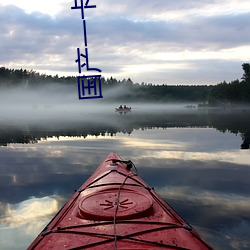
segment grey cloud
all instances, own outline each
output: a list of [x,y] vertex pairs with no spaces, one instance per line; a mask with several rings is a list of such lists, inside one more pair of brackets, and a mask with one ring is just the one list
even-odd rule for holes
[[[121,74],[123,65],[131,64],[148,63],[162,64],[159,60],[146,59],[143,55],[145,51],[150,54],[165,52],[180,52],[185,50],[196,51],[203,49],[210,50],[216,50],[236,47],[249,44],[250,34],[249,26],[250,14],[206,16],[198,15],[184,21],[180,19],[172,20],[163,20],[149,19],[150,15],[178,9],[183,11],[214,3],[210,1],[186,1],[182,0],[177,2],[169,1],[135,1],[130,0],[125,3],[121,3],[111,0],[104,3],[97,0],[97,10],[88,12],[86,23],[87,27],[89,56],[91,56],[91,64],[102,69],[103,64],[103,70]],[[0,8],[0,43],[1,64],[5,65],[11,62],[20,63],[24,62],[36,64],[35,70],[50,68],[50,69],[76,72],[75,62],[76,48],[83,46],[84,38],[81,15],[70,9],[71,5],[65,5],[65,9],[54,17],[37,12],[29,14],[16,6],[5,6]],[[141,76],[137,74],[138,82],[145,81],[155,82],[153,78],[160,80],[160,75],[166,79],[173,79],[177,76],[186,83],[194,80],[198,82],[201,77],[199,72],[209,72],[203,82],[207,81],[207,76],[213,82],[225,80],[223,78],[228,71],[211,67],[209,59],[201,61],[184,61],[197,70],[181,69],[159,71],[156,75],[152,76],[152,72],[145,72],[143,81],[138,80]],[[217,65],[225,65],[225,70],[234,64],[241,64],[241,62],[229,62],[221,60],[216,60]],[[61,61],[55,62],[50,57],[58,56],[58,60],[63,60],[63,66]],[[231,80],[235,79],[235,75],[230,75]],[[140,20],[140,15],[146,17]],[[212,80],[211,71],[214,75]]]
[[169,40],[173,41],[175,37],[174,30],[173,26],[169,25],[165,21],[161,21],[153,22],[155,21],[141,22],[137,22],[123,18],[111,19],[108,18],[100,24],[99,20],[94,22],[90,23],[90,35],[92,34],[101,33],[102,36],[112,42],[132,43],[136,41],[143,41],[145,42],[150,41]]
[[18,7],[12,5],[8,5],[0,8],[0,14],[1,28],[3,27],[9,30],[14,27],[18,27],[22,28],[22,27],[28,30],[37,30],[45,32],[47,34],[52,34],[56,33],[58,34],[63,33],[66,31],[72,34],[77,34],[81,26],[78,21],[77,17],[74,16],[62,18],[59,16],[54,18],[49,15],[38,12],[27,13],[22,9]]
[[161,0],[147,1],[141,0],[137,1],[131,0],[117,2],[116,0],[110,0],[104,1],[100,0],[96,0],[97,9],[95,13],[91,11],[90,15],[102,15],[105,13],[104,9],[108,9],[109,13],[112,13],[112,15],[125,17],[129,15],[135,17],[145,16],[149,17],[155,14],[160,14],[169,11],[184,11],[192,9],[198,9],[205,6],[209,4],[210,5],[214,3],[218,3],[218,1],[205,0],[201,1],[197,0],[188,0],[190,1],[182,0],[175,1],[169,0]]
[[106,42],[110,42],[111,44],[120,43],[132,43],[138,41],[146,43],[149,42],[157,42],[161,41],[167,44],[170,43],[174,43],[177,45],[191,49],[210,48],[221,48],[239,46],[249,44],[250,34],[250,29],[248,24],[250,21],[250,15],[248,12],[248,14],[219,16],[215,17],[196,17],[187,23],[181,22],[173,22],[158,20],[160,21],[135,21],[121,17],[101,19],[102,18],[89,21],[89,29],[88,29],[90,36],[94,34],[99,34]]
[[[6,6],[1,8],[0,13],[0,21],[1,31],[0,36],[1,42],[0,47],[1,59],[1,63],[11,62],[26,61],[27,63],[35,61],[43,63],[44,60],[45,55],[54,54],[59,54],[63,55],[68,53],[67,51],[72,44],[72,39],[79,31],[78,22],[74,23],[74,18],[70,19],[66,18],[62,20],[58,19],[36,12],[29,14],[25,13],[22,9],[14,6]],[[49,60],[46,57],[45,60]]]
[[228,48],[240,46],[249,44],[250,34],[250,29],[248,24],[250,21],[250,12],[245,14],[233,15],[226,15],[211,17],[196,18],[192,20],[190,24],[183,26],[183,32],[189,45],[194,44],[202,43],[203,47],[208,46],[220,48]]
[[[102,42],[110,45],[139,42],[147,43],[148,42],[156,42],[161,41],[167,44],[172,43],[179,44],[179,46],[189,48],[198,48],[211,46],[214,47],[232,47],[246,44],[249,41],[250,35],[248,24],[250,20],[250,14],[244,14],[240,15],[210,17],[197,17],[191,20],[187,23],[163,21],[163,20],[154,21],[150,20],[146,21],[136,21],[126,17],[101,17],[88,20],[87,25],[88,39],[92,41],[92,37]],[[2,39],[7,39],[8,44],[14,45],[18,38],[19,46],[26,43],[30,50],[40,45],[40,49],[45,46],[48,48],[56,48],[70,46],[71,40],[83,40],[82,27],[81,19],[78,20],[75,15],[63,17],[59,16],[55,18],[37,12],[29,14],[14,6],[5,6],[1,12],[2,29],[5,33],[14,28],[16,35],[12,41],[9,40],[13,37],[6,38],[6,34]],[[60,41],[53,42],[55,36],[61,36]],[[241,39],[243,34],[245,39]],[[61,43],[65,37],[64,43]],[[57,42],[60,46],[56,46]]]

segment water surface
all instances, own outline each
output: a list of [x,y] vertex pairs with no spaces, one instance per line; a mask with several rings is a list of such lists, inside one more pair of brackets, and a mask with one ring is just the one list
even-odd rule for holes
[[130,114],[118,114],[109,108],[105,112],[80,110],[61,109],[55,112],[56,107],[29,107],[33,117],[5,115],[0,122],[0,180],[0,235],[1,249],[25,249],[78,187],[87,179],[109,152],[115,151],[125,159],[131,159],[137,167],[140,176],[151,186],[183,217],[216,249],[250,249],[250,185],[250,150],[241,148],[248,148],[250,121],[248,110],[200,110],[196,109],[188,110],[184,107],[173,107],[165,106],[152,110],[136,105]]

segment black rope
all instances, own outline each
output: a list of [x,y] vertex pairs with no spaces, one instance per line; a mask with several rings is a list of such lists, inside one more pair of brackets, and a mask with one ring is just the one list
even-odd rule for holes
[[[192,227],[188,224],[183,225],[179,225],[171,223],[157,222],[149,221],[151,222],[142,221],[138,221],[116,220],[116,215],[118,211],[119,203],[119,199],[116,203],[118,204],[114,215],[114,220],[88,224],[86,225],[81,225],[65,227],[62,228],[58,227],[57,229],[46,231],[47,226],[41,234],[42,238],[37,242],[36,247],[45,236],[52,233],[67,233],[98,236],[105,237],[111,237],[111,239],[107,239],[103,241],[92,243],[84,246],[80,246],[75,248],[71,248],[71,250],[83,249],[84,248],[112,242],[114,241],[116,249],[116,241],[124,239],[141,242],[174,249],[181,249],[186,250],[186,248],[176,246],[168,245],[161,243],[144,240],[136,239],[132,237],[143,234],[160,230],[175,229],[182,229],[190,231],[190,233],[202,242],[211,249],[194,231]],[[118,194],[118,198],[119,198],[119,193],[124,185],[139,186],[146,189],[158,203],[160,205],[167,211],[181,224],[186,221],[180,217],[183,221],[179,221],[178,214],[174,210],[172,211],[164,204],[162,200],[155,195],[150,186],[147,186],[139,180],[136,179],[132,176],[138,175],[138,171],[133,162],[129,160],[127,161],[112,159],[113,164],[118,162],[124,164],[127,169],[130,170],[134,167],[135,172],[132,171],[125,174],[114,169],[104,174],[88,184],[85,188],[78,190],[78,194],[76,194],[73,200],[65,210],[60,218],[59,218],[53,223],[55,228],[56,226],[73,205],[76,201],[81,193],[82,192],[87,189],[96,187],[114,185],[119,185]],[[87,232],[69,231],[65,231],[67,230],[94,226],[114,224],[114,228],[116,224],[127,224],[130,223],[139,224],[164,225],[164,226],[137,232],[132,233],[124,236],[116,235],[116,229],[113,235],[105,234],[100,234]],[[98,181],[104,178],[114,171],[121,175],[125,177],[124,181],[121,183],[109,183],[105,184],[93,185]],[[126,184],[127,179],[131,179],[138,184]],[[67,202],[57,214],[57,215],[66,207]],[[49,224],[56,220],[56,216],[55,216]],[[171,207],[167,202],[167,204],[171,209]]]
[[[174,226],[180,226],[181,228],[181,225],[179,225],[171,223],[155,221],[141,221],[137,220],[133,221],[129,220],[117,220],[116,223],[119,224],[141,224],[148,225],[146,224],[153,225],[157,225]],[[79,225],[64,227],[57,227],[57,230],[65,230],[78,228],[82,228],[94,226],[100,226],[113,224],[113,221],[101,221],[103,222],[98,222],[87,224]],[[188,228],[183,226],[183,228],[187,229]]]
[[114,222],[114,246],[115,250],[117,249],[117,242],[116,227],[117,214],[118,212],[120,200],[120,194],[121,190],[125,184],[126,180],[127,182],[128,177],[131,177],[131,175],[135,175],[135,173],[131,172],[129,172],[123,182],[120,186],[118,190],[117,195],[116,208],[115,210],[113,224]]
[[[186,229],[182,227],[177,225],[173,226],[168,226],[155,228],[137,232],[122,236],[120,235],[116,235],[117,241],[122,240],[129,240],[138,242],[145,243],[158,246],[171,248],[174,249],[187,250],[187,248],[180,247],[162,243],[157,242],[153,241],[148,241],[140,239],[134,238],[133,237],[144,234],[158,231],[168,229],[166,230],[172,229],[176,229],[180,228],[181,229]],[[114,240],[114,235],[106,234],[100,234],[85,232],[81,232],[75,231],[77,232],[67,231],[62,231],[62,232],[63,233],[67,233],[84,234],[89,235],[100,236],[111,237],[111,239],[107,239],[105,240],[92,243],[91,243],[87,245],[80,246],[73,248],[69,249],[72,250],[82,249],[99,245],[113,242]],[[58,233],[62,233],[60,232],[58,232]]]
[[112,159],[112,162],[115,163],[119,162],[120,163],[124,163],[126,166],[126,168],[130,169],[134,168],[135,170],[135,174],[138,175],[138,171],[134,163],[130,160],[124,161],[126,160]]

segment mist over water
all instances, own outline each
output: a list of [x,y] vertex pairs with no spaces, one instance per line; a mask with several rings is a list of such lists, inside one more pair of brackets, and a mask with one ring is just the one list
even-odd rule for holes
[[[50,86],[38,87],[33,89],[25,87],[21,88],[1,89],[0,92],[0,121],[2,122],[11,121],[13,125],[16,123],[23,122],[32,123],[37,122],[41,123],[46,121],[53,122],[64,120],[65,121],[89,121],[98,122],[96,121],[110,122],[110,116],[115,114],[115,108],[121,105],[125,105],[132,108],[133,113],[143,113],[152,111],[157,113],[162,111],[177,112],[181,110],[188,112],[188,110],[184,107],[188,104],[171,104],[165,105],[149,103],[132,103],[127,100],[127,102],[110,101],[110,97],[115,96],[128,91],[127,89],[119,87],[115,88],[108,92],[104,93],[104,98],[100,99],[79,100],[76,86],[58,85],[54,84]],[[93,114],[98,114],[98,117],[93,117]]]
[[[170,104],[142,103],[133,103],[129,101],[111,101],[113,95],[117,96],[124,90],[120,88],[103,94],[103,99],[79,100],[76,86],[54,85],[37,88],[0,89],[0,155],[0,239],[3,249],[22,249],[26,248],[62,205],[72,194],[73,190],[77,188],[88,178],[98,165],[110,151],[116,151],[125,159],[130,159],[136,164],[140,175],[150,186],[154,186],[163,198],[168,202],[217,249],[246,249],[250,247],[249,237],[250,219],[247,213],[250,209],[249,195],[250,191],[248,183],[250,178],[249,161],[249,150],[240,150],[242,142],[249,143],[250,114],[248,109],[199,109],[196,103],[174,103]],[[114,110],[120,105],[132,106],[131,113],[119,113]],[[15,234],[15,245],[11,240]]]
[[[197,103],[169,103],[165,104],[141,102],[133,103],[128,100],[125,102],[112,101],[109,97],[120,94],[123,90],[120,86],[107,93],[104,93],[104,98],[99,99],[79,100],[76,86],[71,86],[58,84],[53,84],[40,87],[32,88],[27,87],[7,89],[1,89],[0,94],[0,137],[3,145],[9,142],[22,142],[22,137],[26,137],[24,141],[35,141],[48,136],[57,136],[68,135],[81,136],[107,134],[115,134],[118,132],[122,132],[130,134],[137,128],[167,127],[211,127],[223,131],[229,130],[230,132],[241,135],[243,140],[242,147],[249,148],[250,134],[249,128],[250,120],[250,109],[199,109]],[[132,107],[132,111],[128,113],[118,112],[114,110],[121,105],[127,105],[127,107]],[[6,130],[13,134],[12,139],[8,140]],[[14,134],[17,130],[18,134]]]

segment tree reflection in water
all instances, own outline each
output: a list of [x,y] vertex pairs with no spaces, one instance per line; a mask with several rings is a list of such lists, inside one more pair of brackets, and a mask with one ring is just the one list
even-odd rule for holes
[[130,134],[135,130],[139,129],[158,128],[165,128],[207,127],[216,129],[223,133],[227,131],[242,137],[242,143],[238,148],[245,149],[249,149],[250,141],[250,110],[222,110],[224,109],[212,110],[202,109],[198,110],[194,110],[171,111],[149,112],[134,112],[128,115],[108,114],[96,114],[97,120],[87,120],[83,118],[76,117],[71,121],[63,122],[55,120],[41,121],[36,124],[25,123],[19,124],[12,123],[10,124],[0,124],[0,146],[6,146],[12,143],[20,143],[24,144],[29,143],[36,143],[40,140],[55,137],[65,136],[72,137],[86,137],[89,135],[99,136],[108,135],[112,136],[119,132]]

